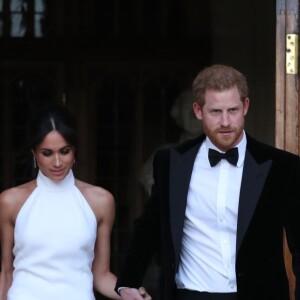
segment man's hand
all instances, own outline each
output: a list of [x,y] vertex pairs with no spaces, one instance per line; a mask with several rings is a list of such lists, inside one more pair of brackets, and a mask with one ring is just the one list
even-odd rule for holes
[[152,300],[152,297],[146,292],[145,288],[141,287],[139,289],[133,288],[122,288],[120,291],[120,293],[122,300]]

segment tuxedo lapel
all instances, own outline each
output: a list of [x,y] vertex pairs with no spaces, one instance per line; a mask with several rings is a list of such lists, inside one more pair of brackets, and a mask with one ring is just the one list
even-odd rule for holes
[[180,249],[184,223],[187,198],[190,180],[194,163],[195,158],[199,149],[199,142],[187,151],[183,153],[179,153],[176,149],[171,149],[170,158],[170,179],[169,184],[170,206],[170,219],[172,236],[175,252],[176,267],[178,266],[179,262]]
[[251,220],[256,207],[258,201],[264,186],[266,178],[269,172],[272,163],[271,159],[261,164],[257,163],[249,151],[247,150],[246,152],[242,180],[240,194],[238,215],[237,232],[236,250],[238,254],[238,252],[246,232]]
[[[192,147],[185,151],[179,150],[173,147],[170,151],[170,167],[169,188],[170,210],[170,221],[173,244],[175,252],[175,259],[176,267],[178,267],[185,215],[189,185],[193,169],[194,162],[200,146],[205,137],[201,137]],[[262,163],[257,163],[255,159],[248,149],[247,149],[245,157],[243,174],[240,193],[238,217],[237,230],[237,235],[236,248],[238,253],[241,244],[251,220],[263,188],[272,163],[271,159]],[[255,144],[250,141],[250,137],[247,137],[254,148]]]

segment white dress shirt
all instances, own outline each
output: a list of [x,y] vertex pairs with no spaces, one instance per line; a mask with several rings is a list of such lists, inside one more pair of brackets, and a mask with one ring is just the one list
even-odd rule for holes
[[214,168],[210,166],[208,158],[208,149],[211,148],[222,152],[214,146],[208,138],[202,143],[195,160],[188,193],[179,268],[176,277],[176,281],[177,287],[192,290],[219,293],[227,293],[236,292],[236,275],[235,271],[237,219],[240,189],[246,149],[246,136],[244,131],[242,141],[237,145],[239,153],[239,157],[237,166],[232,165],[223,158]]

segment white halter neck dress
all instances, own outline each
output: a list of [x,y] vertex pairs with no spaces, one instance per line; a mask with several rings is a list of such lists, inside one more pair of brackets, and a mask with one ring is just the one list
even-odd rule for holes
[[8,300],[94,300],[93,287],[93,278],[91,267],[94,256],[94,247],[96,238],[97,224],[95,215],[84,197],[75,185],[75,180],[71,170],[64,180],[57,182],[51,180],[39,171],[37,178],[37,186],[21,208],[16,220],[14,237],[15,243],[13,250],[15,258],[14,263],[13,282],[8,294]]

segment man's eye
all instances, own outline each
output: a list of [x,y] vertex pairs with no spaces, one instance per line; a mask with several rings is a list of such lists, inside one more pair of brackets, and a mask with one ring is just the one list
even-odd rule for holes
[[215,114],[219,114],[220,112],[220,110],[212,110],[212,113]]

